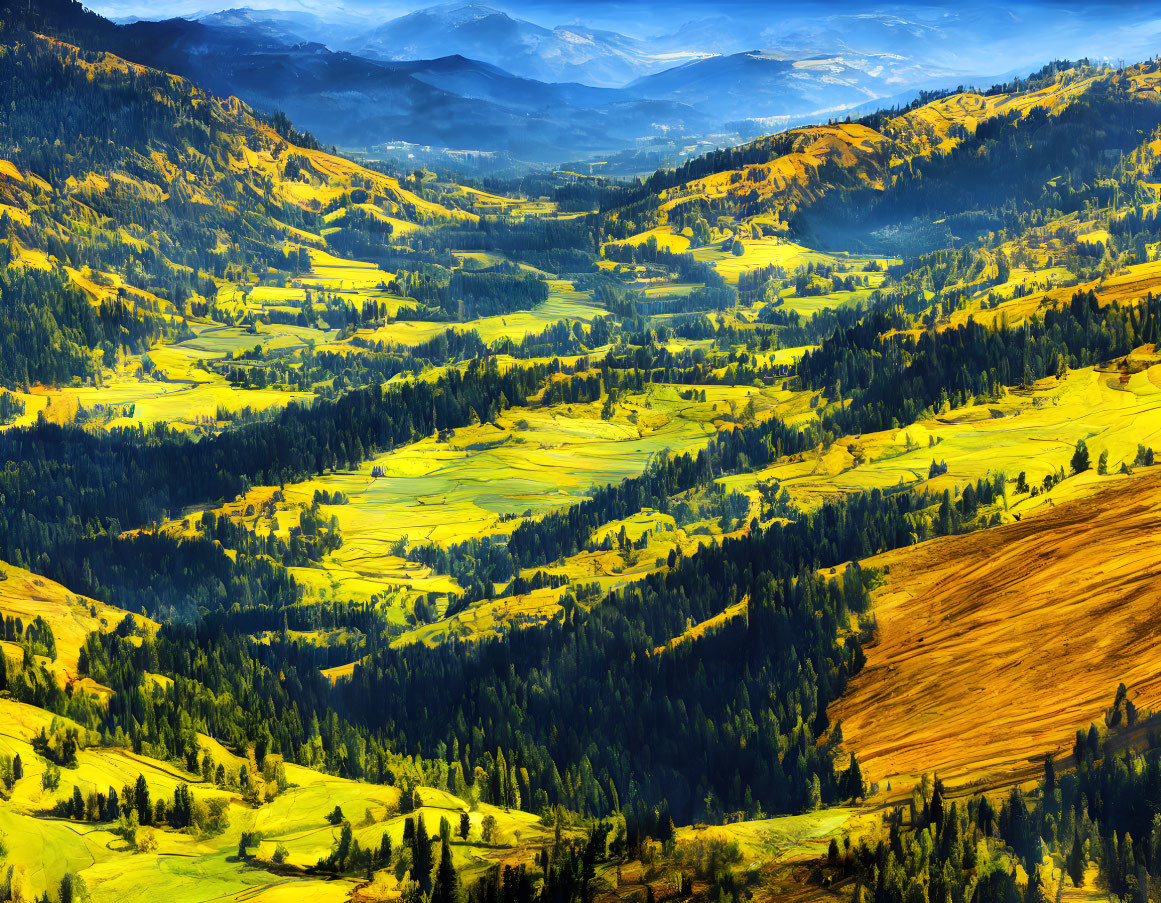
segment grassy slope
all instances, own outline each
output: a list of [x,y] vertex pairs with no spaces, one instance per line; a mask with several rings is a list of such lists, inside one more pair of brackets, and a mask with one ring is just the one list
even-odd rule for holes
[[1044,752],[1068,749],[1076,731],[1098,720],[1118,682],[1126,682],[1141,709],[1161,704],[1154,611],[1161,600],[1156,536],[1161,524],[1161,473],[1151,471],[1130,477],[1111,477],[1109,488],[1086,499],[1062,503],[1036,517],[971,535],[937,540],[870,559],[870,564],[891,569],[874,605],[879,637],[867,648],[868,664],[830,714],[842,722],[846,745],[859,754],[867,780],[900,782],[933,770],[954,784],[1034,771]]
[[[1014,390],[1001,398],[942,413],[899,429],[840,439],[819,453],[791,457],[758,472],[723,478],[725,485],[745,491],[761,480],[778,479],[800,505],[813,506],[821,501],[870,488],[888,489],[922,484],[935,491],[954,490],[1001,470],[1010,483],[1023,471],[1032,486],[1069,464],[1077,439],[1085,439],[1094,467],[1090,473],[1066,480],[1041,496],[1017,495],[1010,484],[1007,516],[1023,515],[1070,496],[1094,492],[1102,484],[1094,469],[1102,450],[1109,452],[1109,471],[1115,473],[1123,462],[1132,464],[1138,444],[1161,444],[1161,367],[1151,353],[1141,363],[1147,367],[1122,381],[1119,370],[1088,368],[1070,372],[1063,380],[1047,378],[1030,390]],[[931,460],[948,463],[947,474],[928,481]]]

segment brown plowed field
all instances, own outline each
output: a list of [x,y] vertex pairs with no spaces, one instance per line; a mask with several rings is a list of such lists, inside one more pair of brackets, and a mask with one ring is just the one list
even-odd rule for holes
[[879,556],[867,563],[890,568],[886,586],[876,595],[877,638],[866,646],[868,663],[830,713],[841,720],[846,746],[858,753],[867,781],[891,781],[896,791],[924,772],[936,772],[952,784],[989,783],[1036,775],[1044,752],[1069,750],[1078,729],[1100,720],[1121,681],[1128,686],[1131,699],[1142,709],[1161,707],[1161,471],[1161,466],[1128,478],[1109,477],[1110,487],[1086,499],[1065,503],[1034,518],[972,534],[939,540]]

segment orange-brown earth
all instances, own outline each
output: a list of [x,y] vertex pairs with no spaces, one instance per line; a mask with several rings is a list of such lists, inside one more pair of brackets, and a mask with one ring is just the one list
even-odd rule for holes
[[1044,753],[1068,752],[1079,729],[1101,719],[1121,681],[1141,710],[1159,706],[1161,695],[1161,467],[1127,478],[1095,496],[1059,505],[1034,518],[972,534],[933,541],[873,558],[867,563],[889,569],[886,584],[875,597],[876,639],[866,645],[867,664],[829,714],[841,720],[846,746],[858,753],[867,781],[906,787],[923,772],[934,772],[953,785],[997,783],[1036,775]]

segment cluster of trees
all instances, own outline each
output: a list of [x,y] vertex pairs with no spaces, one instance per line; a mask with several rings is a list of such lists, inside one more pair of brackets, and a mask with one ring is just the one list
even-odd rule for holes
[[176,830],[192,829],[202,835],[217,834],[225,830],[229,825],[228,804],[225,798],[215,797],[205,801],[196,799],[187,784],[181,782],[175,789],[172,804],[163,798],[152,801],[148,785],[143,775],[139,775],[135,785],[124,785],[120,794],[110,785],[108,792],[90,791],[86,796],[76,784],[71,796],[58,800],[53,813],[62,818],[98,823],[118,822],[118,830],[122,835],[135,833],[137,827],[167,825]]
[[609,840],[610,826],[606,823],[597,823],[583,842],[563,842],[558,829],[554,844],[541,850],[534,869],[524,865],[493,866],[486,874],[467,889],[466,903],[580,903],[593,899],[596,893],[596,865],[608,859],[610,848]]
[[780,282],[787,279],[787,273],[784,267],[776,264],[770,264],[745,271],[739,274],[737,286],[740,302],[750,304],[765,299],[767,286],[774,282]]
[[122,536],[121,529],[160,522],[186,505],[236,496],[253,484],[283,483],[340,466],[352,467],[371,454],[441,430],[462,427],[514,404],[525,404],[551,378],[566,370],[558,362],[500,369],[495,358],[474,359],[464,371],[453,369],[436,381],[406,382],[384,390],[374,386],[307,407],[292,404],[269,419],[251,422],[198,442],[164,425],[118,429],[100,435],[45,423],[6,431],[0,437],[0,453],[10,464],[0,475],[0,557],[57,579],[78,591],[142,610],[152,594],[164,608],[188,616],[200,607],[218,607],[226,602],[273,604],[291,602],[297,595],[287,574],[267,559],[246,556],[233,563],[215,544],[151,533]]
[[[452,826],[448,818],[441,818],[438,841],[430,837],[423,815],[405,819],[401,847],[395,851],[388,831],[382,834],[378,847],[363,848],[354,836],[350,822],[344,817],[340,807],[336,806],[333,812],[327,815],[327,822],[340,827],[340,835],[334,850],[317,862],[316,869],[333,873],[365,873],[369,880],[375,870],[393,867],[399,877],[410,875],[410,885],[405,885],[405,899],[424,899],[437,903],[458,903],[460,882],[451,855]],[[466,812],[461,815],[460,834],[466,839],[470,818]],[[433,853],[432,847],[437,841],[440,847],[438,861]]]
[[989,328],[972,321],[954,328],[883,338],[893,330],[906,328],[906,319],[897,311],[875,311],[851,327],[838,330],[816,350],[805,354],[798,364],[798,374],[804,386],[824,392],[832,401],[845,403],[826,418],[843,432],[870,432],[913,421],[924,410],[966,404],[979,396],[994,396],[1005,386],[1024,384],[1077,367],[1111,359],[1153,339],[1161,329],[1161,300],[1151,294],[1138,305],[1121,306],[1115,303],[1101,307],[1092,291],[1076,293],[1067,306],[1049,309],[1020,328]]
[[[0,237],[0,385],[27,391],[32,383],[66,384],[76,377],[88,382],[97,379],[100,361],[94,358],[92,349],[101,349],[111,356],[117,347],[139,352],[148,347],[148,343],[163,334],[163,318],[146,311],[132,312],[120,301],[106,302],[95,308],[78,289],[66,282],[59,270],[11,266],[8,246]],[[23,413],[23,405],[9,393],[0,393],[0,424]]]
[[424,305],[440,312],[443,318],[460,321],[530,309],[548,298],[547,284],[540,278],[510,263],[502,263],[485,269],[454,268],[445,281],[437,270],[407,274],[399,290]]
[[512,259],[555,274],[591,272],[594,268],[595,250],[599,247],[591,217],[580,217],[566,220],[530,217],[518,220],[489,216],[480,216],[475,228],[461,224],[411,230],[408,234],[395,237],[394,244],[421,253],[446,252],[450,249],[473,251],[499,252]]
[[13,394],[8,392],[0,391],[0,425],[6,425],[24,414],[25,408],[24,402]]
[[[1094,725],[1077,733],[1073,772],[1058,775],[1052,756],[1045,756],[1043,773],[1033,803],[1015,787],[998,805],[987,796],[971,798],[962,805],[948,801],[943,783],[925,778],[913,797],[909,830],[899,809],[893,815],[888,839],[861,845],[839,862],[832,858],[831,866],[857,875],[856,900],[896,903],[911,899],[920,886],[934,899],[962,899],[976,881],[974,899],[998,903],[1016,899],[1047,901],[1059,898],[1066,879],[1078,888],[1086,884],[1090,863],[1097,863],[1099,885],[1120,899],[1140,903],[1155,899],[1161,890],[1161,818],[1155,803],[1161,796],[1161,738],[1150,732],[1143,753],[1116,742],[1119,727],[1133,727],[1136,715],[1123,684],[1105,718],[1107,731],[1103,733]],[[1028,881],[1020,881],[1015,870],[990,861],[998,844],[1005,845],[1011,857],[1022,865]],[[1048,854],[1059,856],[1066,865],[1058,883],[1049,881]],[[986,842],[987,860],[979,852]]]
[[335,514],[326,522],[319,511],[320,501],[317,497],[309,508],[301,512],[299,524],[290,528],[288,539],[283,540],[273,532],[259,534],[224,514],[215,516],[212,512],[205,512],[197,525],[201,535],[241,554],[250,557],[265,556],[281,562],[286,567],[307,566],[311,563],[321,561],[323,557],[342,546],[342,537]]

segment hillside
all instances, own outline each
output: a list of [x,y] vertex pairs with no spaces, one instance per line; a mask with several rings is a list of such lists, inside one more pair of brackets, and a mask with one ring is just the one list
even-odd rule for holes
[[[867,780],[898,789],[929,770],[954,787],[1038,774],[1044,753],[1070,753],[1077,730],[1102,719],[1111,687],[1123,682],[1134,688],[1134,703],[1144,710],[1156,709],[1159,698],[1148,613],[1155,603],[1156,562],[1151,549],[1157,526],[1156,473],[1120,479],[1088,499],[1064,502],[1014,523],[980,533],[938,541],[868,559],[865,564],[889,571],[875,599],[877,638],[866,646],[867,666],[831,714],[842,722],[845,741],[858,752]],[[1093,550],[1100,550],[1100,566],[1092,566]]]
[[[217,298],[218,280],[235,273],[240,282],[268,269],[292,275],[308,267],[310,250],[342,242],[365,242],[364,231],[383,232],[393,218],[404,223],[418,219],[474,221],[474,214],[422,200],[395,179],[287,140],[305,140],[283,127],[286,137],[235,99],[218,99],[175,77],[148,70],[107,54],[83,52],[48,39],[39,38],[9,48],[3,59],[6,79],[19,89],[5,112],[6,139],[0,185],[7,235],[5,260],[13,265],[9,278],[37,293],[63,280],[90,306],[69,301],[51,323],[32,328],[84,333],[80,345],[106,346],[106,368],[118,350],[139,353],[162,336],[189,337]],[[73,345],[60,349],[67,359],[44,360],[11,376],[27,382],[76,376],[91,380],[95,370],[82,351]],[[46,103],[62,121],[76,121],[89,138],[67,146],[49,142],[41,126]],[[356,222],[351,217],[332,230],[324,217],[355,193],[375,212]],[[27,348],[60,344],[26,335],[32,323],[19,317],[6,328],[6,341]],[[56,69],[57,87],[46,96],[40,71]],[[137,134],[137,139],[115,141],[118,135]]]
[[[901,110],[882,111],[851,123],[801,127],[696,159],[651,177],[639,189],[626,191],[625,205],[644,205],[648,220],[633,217],[642,233],[646,224],[680,232],[683,220],[674,213],[702,208],[752,222],[767,231],[783,232],[826,247],[909,251],[971,236],[1003,224],[997,213],[1005,199],[1017,198],[1024,204],[1051,206],[1061,165],[1074,169],[1073,183],[1087,180],[1108,155],[1132,151],[1158,124],[1157,66],[1144,64],[1122,71],[1049,67],[1028,81],[995,87],[986,94],[960,90],[926,103],[918,101]],[[1059,155],[1066,141],[1083,142],[1086,152],[1066,161]],[[1115,127],[1094,133],[1085,116],[1112,117]]]

